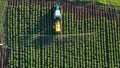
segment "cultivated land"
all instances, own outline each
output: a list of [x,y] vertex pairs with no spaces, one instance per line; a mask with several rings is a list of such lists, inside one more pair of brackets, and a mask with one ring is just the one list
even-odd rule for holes
[[[70,6],[69,4],[65,3],[62,5],[63,10],[63,16],[61,24],[62,26],[62,32],[60,33],[55,33],[54,28],[53,30],[54,22],[54,21],[52,17],[53,13],[51,2],[46,3],[41,1],[41,5],[35,5],[27,6],[9,7],[8,12],[8,43],[10,51],[11,51],[8,58],[9,66],[10,67],[17,67],[19,66],[20,68],[25,67],[29,67],[27,68],[34,67],[38,68],[43,67],[62,67],[60,68],[67,67],[79,67],[119,67],[119,52],[120,45],[119,47],[120,37],[120,32],[118,24],[119,19],[114,15],[118,15],[117,14],[115,9],[110,9],[108,13],[103,9],[105,8],[97,9],[95,5],[88,4],[88,5],[80,7],[81,6],[73,6],[75,5]],[[71,8],[71,11],[68,9]],[[53,2],[52,3],[55,5]]]
[[91,3],[86,4],[80,6],[73,3],[68,3],[64,2],[61,6],[62,6],[62,11],[63,15],[61,23],[62,30],[60,33],[56,33],[53,27],[55,23],[52,17],[53,15],[53,8],[52,8],[55,4],[60,2],[50,2],[52,1],[46,2],[37,2],[37,4],[33,3],[33,1],[31,1],[31,5],[23,5],[15,6],[18,4],[13,4],[11,1],[8,7],[8,11],[7,14],[8,18],[7,25],[7,36],[8,34],[7,40],[9,53],[8,58],[8,68],[18,67],[21,68],[27,67],[25,68],[31,68],[36,67],[34,68],[47,67],[55,68],[58,67],[62,68],[64,67],[68,68],[73,67],[71,68],[89,67],[93,67],[91,68],[98,67],[110,67],[112,68],[119,67],[120,61],[119,62],[120,48],[120,22],[120,15],[116,9],[112,7],[106,7],[102,6],[94,5]]

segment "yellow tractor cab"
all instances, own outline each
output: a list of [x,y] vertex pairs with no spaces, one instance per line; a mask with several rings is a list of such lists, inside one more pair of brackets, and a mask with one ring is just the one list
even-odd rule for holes
[[60,21],[58,20],[55,24],[55,30],[56,32],[60,32],[61,30],[60,25]]

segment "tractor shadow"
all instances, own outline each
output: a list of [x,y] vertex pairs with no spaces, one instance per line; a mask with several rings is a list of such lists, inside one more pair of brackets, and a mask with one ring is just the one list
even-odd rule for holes
[[54,30],[55,22],[53,18],[54,8],[50,8],[52,9],[47,9],[46,13],[43,15],[42,16],[43,13],[41,9],[40,13],[39,22],[38,21],[37,27],[38,27],[36,31],[34,32],[37,32],[33,34],[37,34],[36,38],[33,40],[32,44],[35,44],[36,46],[36,48],[38,48],[42,46],[43,45],[47,45],[54,42],[50,41],[53,40],[55,35],[56,35],[55,28]]

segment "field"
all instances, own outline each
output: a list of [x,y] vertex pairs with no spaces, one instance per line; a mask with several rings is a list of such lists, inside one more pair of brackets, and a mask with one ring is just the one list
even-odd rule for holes
[[7,35],[7,42],[8,48],[7,46],[8,51],[8,55],[6,64],[8,65],[8,68],[59,68],[89,68],[98,68],[96,67],[103,68],[119,68],[120,66],[120,61],[119,57],[120,53],[120,14],[118,9],[113,7],[111,7],[99,6],[92,3],[90,3],[82,5],[76,5],[73,3],[68,3],[66,2],[62,3],[62,13],[63,13],[62,17],[61,26],[62,30],[60,33],[56,33],[53,26],[55,25],[55,23],[53,19],[53,6],[60,2],[54,2],[50,1],[46,2],[39,2],[39,1],[36,3],[31,1],[28,3],[32,5],[26,5],[26,1],[24,4],[20,4],[20,5],[14,3],[14,4],[10,2],[8,3],[7,12],[7,21],[6,19],[7,25],[6,23],[7,31],[6,29]]
[[[42,5],[32,4],[35,6],[28,6],[8,7],[8,43],[10,51],[9,58],[8,57],[9,63],[9,68],[17,67],[21,68],[26,67],[30,68],[31,67],[39,68],[42,67],[51,67],[49,68],[56,67],[61,67],[59,68],[68,67],[66,68],[73,67],[71,68],[80,67],[119,67],[119,51],[120,33],[118,23],[119,19],[115,19],[116,14],[112,15],[112,13],[116,10],[112,10],[109,14],[107,12],[103,11],[103,12],[99,10],[99,14],[91,12],[85,12],[83,11],[90,9],[87,7],[83,9],[81,6],[77,12],[74,7],[75,6],[71,6],[73,11],[69,11],[64,9],[65,8],[63,5],[63,18],[61,23],[62,27],[62,33],[55,33],[54,28],[53,30],[54,22],[54,21],[52,17],[52,6],[49,6],[49,2],[45,4],[43,1]],[[105,18],[104,14],[108,15]],[[78,16],[77,18],[77,14],[79,14]]]

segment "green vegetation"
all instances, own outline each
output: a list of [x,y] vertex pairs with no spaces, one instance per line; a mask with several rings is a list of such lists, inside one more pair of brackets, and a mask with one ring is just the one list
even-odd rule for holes
[[[108,67],[113,68],[118,67],[119,61],[119,49],[120,49],[119,45],[120,35],[119,36],[120,32],[119,30],[117,30],[116,24],[117,24],[115,20],[110,21],[104,18],[105,17],[94,18],[90,17],[92,18],[78,20],[74,19],[74,15],[73,14],[69,14],[69,16],[67,13],[63,14],[62,28],[64,36],[65,35],[73,34],[78,34],[80,35],[72,36],[67,36],[63,38],[55,33],[53,28],[54,24],[54,22],[52,16],[52,10],[46,7],[42,8],[39,7],[41,6],[29,6],[31,7],[25,6],[19,6],[19,10],[18,7],[8,7],[8,45],[11,52],[10,53],[8,57],[9,67],[7,68],[13,68],[13,67],[17,68],[18,66],[21,68],[40,68],[40,67],[44,68],[48,67],[53,68],[53,67],[58,68],[56,67],[64,68],[68,68],[73,67],[71,68],[75,68],[94,67],[92,68],[101,67]],[[51,35],[49,36],[40,36],[42,35]],[[83,34],[88,32],[88,35]]]
[[[96,2],[106,5],[119,6],[120,6],[120,0],[78,0],[77,1],[84,2]],[[69,0],[70,1],[75,1],[77,0]]]
[[6,0],[0,0],[0,39],[1,41],[1,37],[4,31],[4,25],[3,27],[5,20],[5,16],[6,4],[7,6]]
[[120,6],[120,0],[113,0],[115,1],[111,0],[97,0],[98,2],[109,5],[116,6]]

